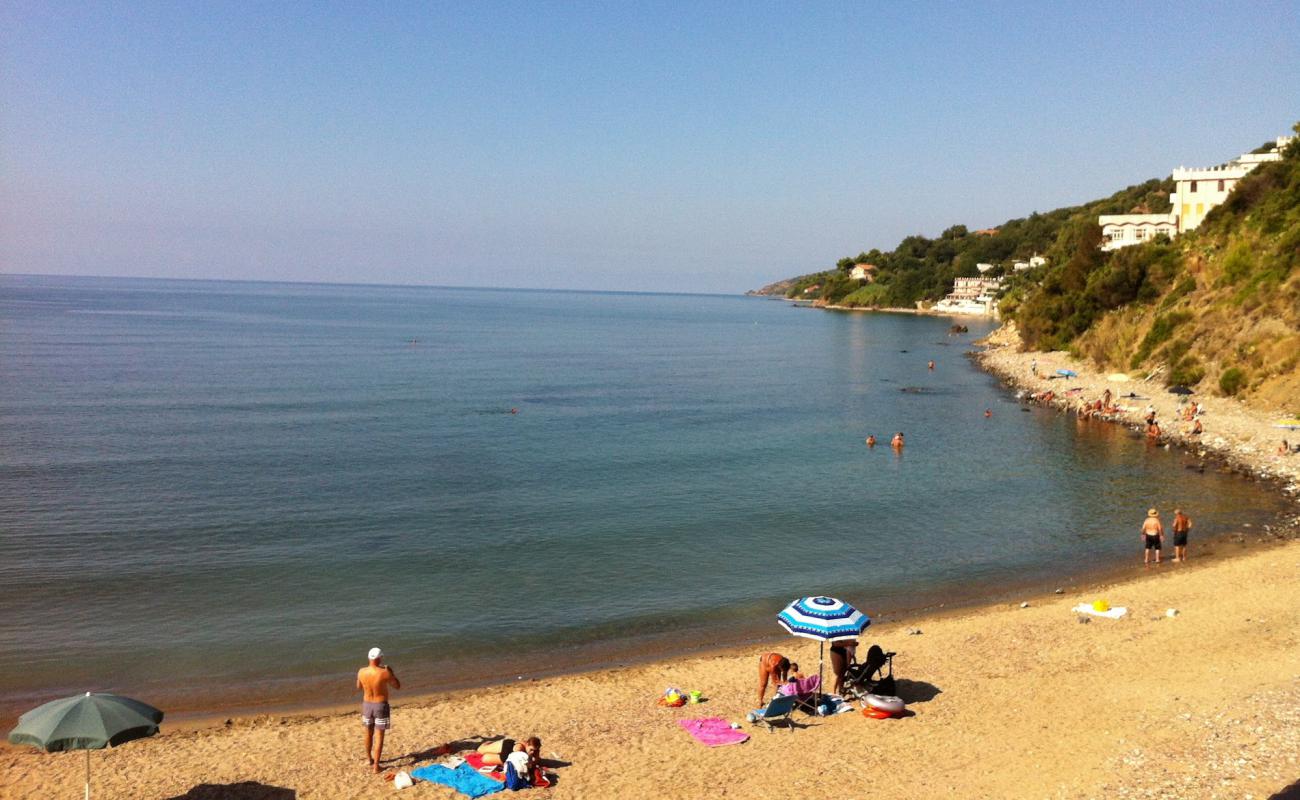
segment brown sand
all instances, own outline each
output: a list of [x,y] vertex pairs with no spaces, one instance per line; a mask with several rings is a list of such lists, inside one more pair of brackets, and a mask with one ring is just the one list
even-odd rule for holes
[[[1194,535],[1190,562],[1143,571],[1135,534],[1133,579],[1076,593],[992,606],[951,616],[873,627],[863,639],[898,651],[899,689],[914,716],[881,722],[853,714],[802,720],[808,727],[771,733],[744,726],[754,737],[743,745],[712,749],[698,745],[675,725],[675,719],[716,715],[739,723],[754,705],[757,656],[775,648],[815,670],[816,644],[785,637],[759,647],[623,669],[601,671],[397,703],[386,751],[388,772],[436,761],[430,750],[448,741],[467,749],[491,734],[540,735],[545,755],[563,762],[554,798],[677,798],[932,797],[1087,798],[1099,797],[1264,798],[1300,780],[1300,606],[1297,602],[1300,544],[1218,545],[1216,557],[1202,558]],[[168,726],[155,738],[92,754],[95,790],[103,796],[139,798],[340,798],[389,796],[392,785],[368,773],[356,712],[250,718],[188,730]],[[1298,463],[1271,455],[1269,417],[1225,400],[1213,400],[1202,444],[1251,469],[1295,482]],[[0,797],[80,797],[84,756],[8,747],[0,751]],[[988,353],[984,365],[1032,389],[1083,385],[1095,396],[1105,381],[1063,354],[1021,354],[1009,347]],[[1079,623],[1070,607],[1099,597],[1130,608],[1129,618]],[[653,701],[669,685],[704,691],[708,703],[676,709],[659,708]],[[1069,381],[1035,381],[1027,365],[1036,356],[1041,373],[1069,365],[1082,375]],[[450,789],[417,783],[403,797],[458,798]],[[1127,384],[1152,397],[1166,419],[1177,399],[1139,384]]]
[[[880,722],[855,714],[803,719],[809,727],[771,733],[744,726],[754,737],[743,745],[710,749],[695,743],[673,723],[680,718],[715,715],[739,722],[753,705],[758,647],[666,663],[556,678],[397,704],[387,748],[390,769],[435,761],[421,753],[450,740],[468,748],[489,734],[540,735],[545,755],[565,761],[553,798],[676,797],[973,797],[1264,797],[1300,779],[1300,610],[1294,585],[1300,570],[1300,543],[1244,546],[1239,557],[1195,560],[1167,565],[1143,574],[1135,537],[1135,579],[1077,594],[1032,599],[1028,609],[1013,603],[902,625],[873,627],[865,638],[900,652],[896,670],[914,717]],[[380,798],[394,791],[387,782],[366,772],[357,717],[348,713],[259,718],[196,730],[176,731],[92,755],[96,791],[110,797],[171,798],[205,785],[246,784],[240,794],[197,790],[188,797]],[[79,797],[83,754],[43,754],[26,747],[0,750],[4,797]],[[1131,609],[1129,618],[1078,623],[1071,606],[1100,596]],[[708,703],[676,709],[657,708],[655,698],[669,685],[705,691]],[[816,644],[782,637],[771,645],[815,670]],[[456,797],[443,787],[417,783],[403,797]]]

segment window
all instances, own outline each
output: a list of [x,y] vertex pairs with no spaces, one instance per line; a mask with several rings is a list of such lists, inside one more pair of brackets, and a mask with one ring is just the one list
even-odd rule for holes
[[1217,191],[1221,192],[1225,191],[1225,180],[1218,180]]
[[1203,216],[1204,212],[1204,205],[1201,203],[1196,203],[1196,213],[1198,217]]
[[1190,186],[1189,191],[1191,193],[1196,193],[1197,191],[1198,182],[1194,180],[1190,182]]

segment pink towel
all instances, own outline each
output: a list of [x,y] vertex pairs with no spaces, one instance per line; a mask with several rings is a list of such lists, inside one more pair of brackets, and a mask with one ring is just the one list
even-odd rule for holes
[[678,724],[698,741],[707,746],[713,747],[741,743],[749,739],[749,735],[741,731],[731,728],[729,723],[721,718],[714,717],[698,719],[686,719],[678,720]]
[[[793,681],[797,688],[795,693],[799,696],[810,695],[817,691],[820,687],[820,676],[814,675]],[[788,690],[790,683],[780,685],[778,689],[779,693],[784,695],[791,694]]]

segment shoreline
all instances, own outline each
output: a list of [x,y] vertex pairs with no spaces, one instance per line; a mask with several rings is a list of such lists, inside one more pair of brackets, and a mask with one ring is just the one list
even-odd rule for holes
[[[1270,421],[1285,413],[1256,410],[1232,398],[1194,395],[1205,406],[1204,433],[1194,436],[1178,414],[1179,396],[1168,393],[1163,385],[1136,378],[1121,382],[1112,381],[1093,365],[1063,352],[1019,352],[1020,339],[1014,330],[1003,326],[976,343],[986,349],[971,355],[980,367],[1000,379],[1008,387],[1028,393],[1054,391],[1050,404],[1063,411],[1077,413],[1083,400],[1095,401],[1107,387],[1117,396],[1129,392],[1141,395],[1114,414],[1096,417],[1100,420],[1142,431],[1144,404],[1153,405],[1164,432],[1161,440],[1167,445],[1175,445],[1202,459],[1216,459],[1251,479],[1274,484],[1281,493],[1300,503],[1300,454],[1280,455],[1275,451],[1281,439],[1296,437],[1293,433],[1273,427]],[[1058,368],[1076,371],[1076,377],[1062,378],[1055,375]],[[1083,390],[1071,395],[1065,393],[1076,388]],[[1032,371],[1036,362],[1038,375]]]
[[[1294,755],[1300,730],[1291,717],[1300,714],[1300,612],[1281,583],[1300,566],[1300,541],[1253,546],[1242,553],[1172,564],[1114,581],[871,626],[862,638],[898,652],[894,670],[913,717],[881,722],[853,713],[830,718],[801,717],[798,731],[769,734],[742,722],[753,705],[756,646],[742,646],[686,657],[417,698],[397,694],[385,765],[389,772],[435,762],[434,748],[451,741],[462,752],[492,735],[541,735],[544,755],[562,765],[555,797],[662,796],[716,798],[721,788],[740,797],[818,796],[886,789],[900,798],[965,797],[1226,796],[1266,796],[1300,778]],[[205,787],[257,786],[293,790],[298,798],[379,797],[392,789],[363,768],[354,703],[286,716],[271,715],[170,724],[156,737],[93,754],[95,791],[115,796],[174,798]],[[5,745],[0,751],[9,797],[71,796],[81,789],[82,753],[46,754]],[[676,719],[715,715],[739,723],[752,739],[740,747],[706,750],[677,729]],[[1102,597],[1131,609],[1128,618],[1079,624],[1070,607]],[[666,710],[653,702],[667,684],[705,691],[706,704]],[[817,646],[803,640],[773,637],[770,641],[809,670],[816,669]],[[856,754],[850,759],[816,760],[832,749]],[[425,796],[451,798],[445,790],[424,788]],[[1149,767],[1153,760],[1177,762],[1171,769]],[[943,754],[917,760],[917,752]]]

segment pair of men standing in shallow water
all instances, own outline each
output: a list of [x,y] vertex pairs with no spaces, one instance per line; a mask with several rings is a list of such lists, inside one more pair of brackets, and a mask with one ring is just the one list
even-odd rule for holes
[[[1160,564],[1164,538],[1164,529],[1156,509],[1151,507],[1141,527],[1141,535],[1144,547],[1144,565],[1150,565],[1154,552],[1154,563]],[[1173,525],[1174,541],[1174,561],[1181,562],[1187,559],[1186,550],[1189,532],[1192,526],[1192,520],[1180,509],[1175,509]]]

